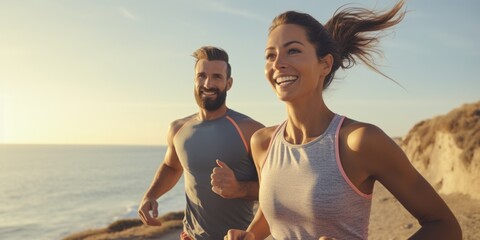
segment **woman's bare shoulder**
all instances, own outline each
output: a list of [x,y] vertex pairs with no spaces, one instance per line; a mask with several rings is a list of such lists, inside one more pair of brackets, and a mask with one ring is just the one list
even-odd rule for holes
[[278,125],[274,125],[276,126],[271,126],[258,129],[253,135],[252,138],[252,143],[256,144],[257,145],[264,145],[266,141],[268,143],[269,143],[275,131],[278,127]]
[[367,147],[377,146],[377,147],[383,143],[392,141],[380,128],[373,124],[357,121],[346,117],[340,131],[340,138],[353,150],[357,150],[364,149]]

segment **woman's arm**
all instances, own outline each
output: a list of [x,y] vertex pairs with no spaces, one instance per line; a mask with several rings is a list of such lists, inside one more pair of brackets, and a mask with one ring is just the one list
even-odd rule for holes
[[[233,229],[229,231],[225,239],[234,240],[239,240],[241,239],[246,240],[263,239],[267,238],[270,234],[268,223],[265,218],[262,211],[260,205],[254,218],[249,226],[246,231],[238,230]],[[276,127],[269,127],[267,128],[263,128],[255,132],[251,138],[250,143],[252,151],[252,154],[257,171],[258,175],[259,185],[261,181],[261,173],[264,162],[266,157],[272,134],[275,131]],[[260,187],[259,191],[263,190]]]
[[454,215],[443,200],[431,186],[412,165],[402,149],[389,137],[381,130],[375,126],[367,124],[358,124],[361,126],[348,133],[347,141],[347,145],[353,153],[355,161],[362,161],[366,171],[369,176],[383,184],[398,200],[419,222],[421,227],[415,234],[411,236],[411,239],[461,239],[462,235],[460,226]]

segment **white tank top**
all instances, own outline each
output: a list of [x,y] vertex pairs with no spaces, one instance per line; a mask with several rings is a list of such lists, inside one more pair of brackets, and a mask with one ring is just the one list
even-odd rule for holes
[[345,117],[335,115],[325,132],[313,141],[300,145],[291,144],[284,140],[285,123],[279,126],[273,136],[261,174],[261,181],[259,195],[260,206],[270,227],[271,234],[274,239],[313,239],[317,240],[322,236],[333,237],[337,239],[367,239],[369,219],[371,204],[371,195],[367,195],[358,190],[351,182],[346,175],[341,164],[338,147],[338,133]]

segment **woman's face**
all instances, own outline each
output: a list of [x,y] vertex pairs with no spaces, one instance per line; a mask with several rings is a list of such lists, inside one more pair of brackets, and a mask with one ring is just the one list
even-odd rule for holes
[[269,35],[265,52],[266,63],[265,66],[265,76],[272,86],[278,97],[283,101],[291,101],[321,93],[323,89],[323,81],[325,77],[324,63],[318,60],[316,53],[315,46],[307,40],[306,32],[303,27],[293,24],[283,24],[275,28]]

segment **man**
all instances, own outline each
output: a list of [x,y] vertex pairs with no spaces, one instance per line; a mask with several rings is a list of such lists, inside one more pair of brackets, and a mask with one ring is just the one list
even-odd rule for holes
[[151,185],[144,196],[138,211],[143,222],[148,225],[162,225],[157,219],[157,199],[172,188],[184,172],[186,199],[186,206],[182,239],[223,239],[229,229],[233,228],[246,229],[253,218],[253,210],[254,200],[258,199],[258,183],[257,174],[251,156],[249,143],[251,135],[263,125],[247,116],[228,108],[225,103],[227,92],[232,87],[231,67],[228,61],[228,55],[224,50],[214,47],[209,46],[201,48],[194,52],[193,56],[196,60],[195,67],[195,97],[199,108],[199,112],[171,123],[167,135],[167,149],[164,161],[157,171]]

